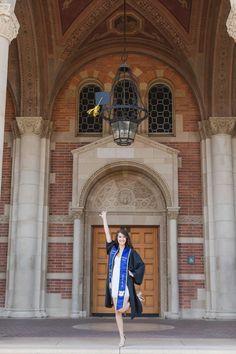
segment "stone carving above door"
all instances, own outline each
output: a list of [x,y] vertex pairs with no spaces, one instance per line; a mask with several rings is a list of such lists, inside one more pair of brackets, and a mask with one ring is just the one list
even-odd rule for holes
[[95,186],[88,199],[88,210],[99,210],[106,209],[110,211],[113,210],[137,211],[142,210],[160,211],[166,208],[163,197],[160,190],[154,184],[151,180],[133,173],[125,173],[125,175],[121,173],[112,176],[96,186]]

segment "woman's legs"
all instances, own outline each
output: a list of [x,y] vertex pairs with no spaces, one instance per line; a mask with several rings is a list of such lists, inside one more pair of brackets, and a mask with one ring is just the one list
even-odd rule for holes
[[[122,313],[126,312],[129,308],[130,307],[129,298],[125,298],[124,300],[124,304],[123,308],[122,308],[118,310],[115,309],[115,313],[116,321],[119,333],[121,340],[121,342],[124,341],[124,337],[123,322]],[[116,306],[117,298],[113,298],[113,303],[116,309]]]

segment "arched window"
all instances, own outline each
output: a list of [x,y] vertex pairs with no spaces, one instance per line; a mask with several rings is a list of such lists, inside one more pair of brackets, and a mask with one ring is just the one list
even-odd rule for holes
[[82,87],[79,93],[79,125],[78,123],[79,129],[79,133],[85,133],[94,134],[102,133],[102,117],[99,116],[95,117],[92,115],[88,115],[87,111],[92,108],[96,106],[95,94],[96,92],[100,92],[101,90],[99,86],[95,84],[86,84],[88,85]]
[[149,133],[156,133],[169,134],[173,132],[172,111],[172,93],[169,87],[164,84],[160,83],[152,86],[149,91],[148,96],[149,123]]

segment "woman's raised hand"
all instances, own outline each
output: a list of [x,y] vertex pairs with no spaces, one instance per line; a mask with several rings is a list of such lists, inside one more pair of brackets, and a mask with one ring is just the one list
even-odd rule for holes
[[103,211],[98,215],[102,217],[102,219],[106,218],[107,211]]
[[103,211],[98,215],[102,218],[103,222],[104,230],[105,230],[106,240],[109,244],[112,240],[109,229],[107,221],[107,216],[106,218],[107,211]]

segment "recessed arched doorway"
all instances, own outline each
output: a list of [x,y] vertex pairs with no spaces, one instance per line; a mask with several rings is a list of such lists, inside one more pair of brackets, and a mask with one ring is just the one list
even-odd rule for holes
[[119,171],[110,171],[109,175],[105,176],[96,183],[90,191],[86,204],[86,212],[85,216],[86,224],[85,231],[89,237],[85,237],[88,243],[90,238],[90,244],[85,245],[85,249],[90,249],[91,254],[90,269],[90,281],[87,285],[87,294],[90,293],[89,300],[90,314],[97,315],[113,313],[114,309],[108,309],[104,307],[105,297],[105,286],[107,267],[107,257],[105,249],[105,236],[101,222],[98,218],[98,215],[101,210],[107,210],[110,228],[113,238],[120,225],[124,225],[129,226],[131,233],[134,246],[140,254],[145,262],[146,268],[144,280],[142,286],[136,290],[141,290],[145,298],[144,309],[144,314],[160,316],[161,308],[166,308],[167,294],[167,259],[166,254],[165,201],[162,193],[158,186],[148,177],[133,169],[121,167]]

